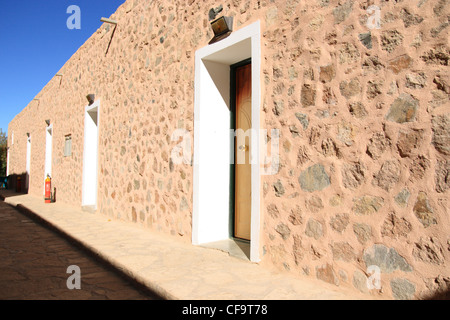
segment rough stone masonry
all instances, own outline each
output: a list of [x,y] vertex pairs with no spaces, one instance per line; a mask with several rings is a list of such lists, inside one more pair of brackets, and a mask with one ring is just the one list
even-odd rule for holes
[[[279,170],[276,175],[261,176],[261,264],[302,276],[314,277],[338,286],[348,286],[365,293],[390,299],[424,299],[450,291],[450,71],[450,46],[448,41],[450,6],[449,0],[387,0],[383,1],[291,0],[222,1],[224,15],[234,17],[234,31],[257,21],[261,22],[261,128],[280,129],[280,149]],[[90,93],[101,99],[97,213],[166,233],[187,242],[191,241],[193,200],[193,167],[189,164],[174,164],[170,153],[176,144],[170,137],[175,129],[186,129],[194,138],[195,51],[208,45],[213,36],[208,19],[209,9],[217,7],[218,2],[185,0],[161,1],[128,0],[110,17],[119,22],[115,31],[103,24],[60,69],[64,77],[51,79],[38,95],[40,102],[33,101],[8,125],[10,173],[23,174],[26,164],[26,132],[31,133],[30,193],[41,196],[43,191],[46,119],[51,119],[53,130],[52,182],[58,191],[58,201],[79,206],[81,202],[81,179],[83,167],[83,136],[85,96]],[[367,270],[372,265],[380,267],[381,288],[369,289],[364,283],[373,275]],[[64,142],[67,135],[72,137],[72,154],[64,157]],[[369,19],[380,19],[369,25]]]

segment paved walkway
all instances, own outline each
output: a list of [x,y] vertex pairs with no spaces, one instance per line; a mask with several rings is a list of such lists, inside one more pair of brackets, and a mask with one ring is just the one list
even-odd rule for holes
[[[140,300],[151,300],[156,299],[154,295],[139,288],[134,288],[134,282],[124,278],[113,269],[101,264],[98,260],[56,233],[36,222],[4,202],[0,201],[0,300]],[[79,267],[79,283],[73,278],[77,276],[73,272],[67,273],[67,269],[71,266]],[[72,289],[68,288],[67,281]]]
[[0,190],[0,195],[6,197],[4,201],[25,211],[29,211],[67,236],[73,239],[131,277],[166,299],[194,300],[198,299],[237,300],[259,300],[272,299],[281,300],[312,299],[316,300],[351,299],[370,299],[370,296],[360,294],[348,288],[338,287],[310,278],[295,277],[282,273],[274,272],[256,264],[241,260],[221,251],[191,245],[169,236],[141,228],[134,224],[111,220],[101,214],[92,214],[58,202],[45,205],[43,198],[30,195],[15,194],[5,190]]

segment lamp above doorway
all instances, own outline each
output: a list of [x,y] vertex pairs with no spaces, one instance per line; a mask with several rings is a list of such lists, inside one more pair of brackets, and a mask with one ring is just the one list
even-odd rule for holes
[[215,8],[211,8],[209,11],[208,16],[209,14],[209,21],[216,19],[217,15],[221,12],[223,11],[223,7],[224,6],[220,5],[219,6]]
[[223,39],[227,37],[232,33],[233,29],[233,17],[232,17],[223,16],[211,22],[211,26],[213,30],[214,34],[214,38],[211,40],[209,44],[211,44]]
[[86,97],[89,103],[89,105],[92,105],[94,103],[95,99],[95,94],[88,94]]

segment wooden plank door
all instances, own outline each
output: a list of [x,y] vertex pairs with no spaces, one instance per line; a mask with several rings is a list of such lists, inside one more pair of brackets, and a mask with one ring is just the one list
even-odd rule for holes
[[[235,237],[250,240],[251,220],[251,181],[250,144],[251,114],[251,64],[247,64],[236,68],[235,75],[236,90],[235,99],[236,113],[235,126],[237,135],[235,142],[235,202],[234,233]],[[239,134],[247,133],[244,137]]]

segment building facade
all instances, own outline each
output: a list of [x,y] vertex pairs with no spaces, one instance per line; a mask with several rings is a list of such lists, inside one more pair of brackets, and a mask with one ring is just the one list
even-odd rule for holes
[[[411,1],[258,0],[222,2],[185,0],[175,1],[127,0],[110,18],[118,24],[104,23],[66,63],[34,99],[11,122],[8,129],[8,174],[26,176],[24,186],[31,195],[44,196],[44,179],[48,173],[56,190],[56,200],[119,220],[129,221],[197,245],[235,238],[244,239],[249,247],[248,260],[294,274],[304,275],[385,298],[418,299],[449,291],[450,281],[450,177],[450,87],[448,25],[449,7],[447,0]],[[234,18],[232,32],[215,40],[211,22],[222,16]]]

